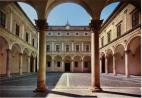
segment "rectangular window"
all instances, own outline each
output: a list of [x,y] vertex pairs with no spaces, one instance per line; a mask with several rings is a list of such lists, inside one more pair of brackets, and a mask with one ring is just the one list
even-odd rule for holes
[[108,43],[111,41],[111,31],[107,33]]
[[69,52],[69,45],[66,45],[66,52]]
[[28,42],[29,35],[26,31],[26,42]]
[[104,44],[104,37],[102,37],[101,40],[101,45],[103,48]]
[[56,45],[56,52],[59,52],[59,45]]
[[75,67],[78,67],[78,62],[75,62]]
[[60,62],[57,62],[57,67],[60,67]]
[[16,25],[16,35],[19,36],[20,34],[20,27],[17,23]]
[[116,28],[117,28],[117,37],[121,36],[121,24],[118,24]]
[[6,25],[6,14],[1,11],[0,12],[0,26],[1,26],[5,27]]
[[89,45],[86,45],[86,52],[89,52]]
[[139,24],[139,15],[138,11],[134,11],[136,12],[132,13],[132,27],[134,27]]
[[51,62],[47,62],[47,66],[50,67],[51,67]]
[[47,45],[46,50],[48,53],[50,50],[50,45]]
[[76,45],[76,52],[80,51],[79,50],[79,45]]
[[33,47],[34,46],[35,40],[33,38],[32,43]]

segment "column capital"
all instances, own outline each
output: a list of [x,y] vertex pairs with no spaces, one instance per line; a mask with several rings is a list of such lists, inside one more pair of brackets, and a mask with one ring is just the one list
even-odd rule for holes
[[39,20],[35,20],[36,28],[37,26],[38,30],[43,30],[48,28],[48,22],[47,24],[46,19],[37,19]]
[[90,28],[93,32],[98,32],[96,31],[100,30],[101,25],[103,21],[104,20],[91,20],[91,23],[89,24]]

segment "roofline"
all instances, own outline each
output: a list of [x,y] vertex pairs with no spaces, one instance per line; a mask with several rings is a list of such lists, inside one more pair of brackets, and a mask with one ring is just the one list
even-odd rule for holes
[[37,28],[36,27],[31,20],[24,11],[16,1],[15,3],[16,5],[25,16],[35,29],[37,33]]

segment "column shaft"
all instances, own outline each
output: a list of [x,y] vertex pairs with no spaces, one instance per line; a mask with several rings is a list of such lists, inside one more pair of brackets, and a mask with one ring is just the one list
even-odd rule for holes
[[71,71],[74,72],[74,62],[72,60],[71,65]]
[[23,54],[21,52],[19,55],[19,72],[21,76],[23,74],[22,71],[23,57]]
[[108,59],[109,58],[105,57],[105,73],[108,74]]
[[127,51],[129,50],[125,51],[125,76],[128,77],[129,76],[128,67],[128,57],[129,51]]
[[82,72],[84,72],[84,61],[82,59],[81,64],[82,68]]
[[113,56],[113,74],[116,75],[116,66],[115,57],[115,53]]

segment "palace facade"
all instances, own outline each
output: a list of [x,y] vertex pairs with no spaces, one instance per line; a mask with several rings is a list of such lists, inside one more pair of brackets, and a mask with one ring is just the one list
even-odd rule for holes
[[103,23],[100,33],[100,46],[100,62],[101,68],[100,68],[102,73],[113,73],[114,75],[119,74],[123,74],[127,76],[132,75],[141,75],[141,15],[140,11],[130,4],[119,4],[119,5],[109,18],[107,19],[105,23]]
[[21,75],[23,74],[21,73],[33,72],[37,71],[37,63],[38,45],[38,33],[35,27],[17,3],[12,3],[2,7],[1,5],[0,10],[0,75],[4,75],[5,73],[8,77],[9,76],[12,74],[18,73]]
[[60,72],[90,72],[91,70],[91,53],[90,55],[91,47],[90,30],[88,26],[70,26],[68,23],[64,26],[49,26],[47,32],[47,53],[46,60],[47,58],[47,71]]

